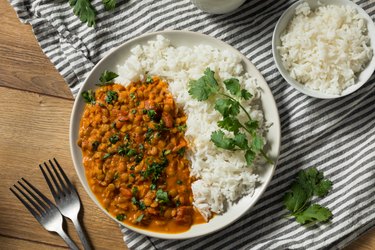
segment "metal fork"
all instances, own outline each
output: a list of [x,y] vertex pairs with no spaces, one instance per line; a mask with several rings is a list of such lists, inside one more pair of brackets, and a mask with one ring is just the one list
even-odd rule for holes
[[[78,233],[80,239],[82,243],[85,250],[90,250],[91,247],[87,238],[82,228],[78,219],[79,211],[80,213],[81,203],[78,194],[75,188],[72,184],[55,158],[52,158],[57,166],[57,169],[51,160],[49,160],[50,167],[44,161],[44,165],[47,170],[49,174],[50,178],[48,178],[46,172],[41,164],[39,166],[48,185],[55,200],[57,206],[61,213],[72,221]],[[55,175],[52,174],[51,167]],[[58,181],[56,180],[55,176],[57,177]],[[65,182],[63,181],[62,177],[64,178]],[[52,181],[55,185],[53,187]],[[52,183],[50,180],[51,177]]]
[[74,250],[80,250],[77,246],[72,240],[65,232],[62,226],[63,222],[63,217],[55,205],[45,196],[36,188],[32,185],[25,179],[21,178],[36,194],[35,194],[25,185],[22,182],[18,181],[18,183],[28,194],[25,193],[22,189],[15,185],[13,185],[15,189],[25,197],[27,201],[18,194],[14,189],[10,188],[11,192],[20,200],[29,211],[36,219],[46,230],[51,231],[58,233],[70,248]]

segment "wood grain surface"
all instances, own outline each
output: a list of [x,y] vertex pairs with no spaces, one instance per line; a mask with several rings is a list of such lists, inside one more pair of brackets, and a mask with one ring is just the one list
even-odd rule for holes
[[[19,201],[14,196],[8,189],[22,177],[26,178],[48,196],[52,197],[37,165],[53,157],[57,158],[72,181],[77,188],[83,204],[83,224],[95,249],[126,249],[120,230],[117,224],[102,213],[91,200],[85,192],[76,175],[70,155],[69,140],[69,124],[71,111],[73,103],[73,97],[64,80],[59,74],[49,60],[42,52],[33,34],[30,26],[20,23],[13,9],[6,0],[0,0],[0,97],[0,161],[1,174],[0,189],[0,249],[68,249],[60,237],[43,229]],[[356,240],[345,250],[370,250],[375,249],[375,230],[372,230]],[[71,222],[66,225],[69,234],[78,245],[82,247]]]

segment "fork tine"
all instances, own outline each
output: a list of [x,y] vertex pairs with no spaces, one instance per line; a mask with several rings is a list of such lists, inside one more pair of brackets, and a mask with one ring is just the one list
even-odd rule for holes
[[[14,186],[31,204],[39,213],[41,215],[43,215],[45,212],[33,199],[18,187],[19,186],[14,185]],[[28,193],[32,192],[28,189],[18,181],[19,184],[26,190],[27,190]]]
[[44,165],[48,172],[50,177],[51,177],[52,180],[56,189],[56,194],[55,199],[62,198],[58,196],[63,193],[63,191],[57,181],[52,172],[50,168],[46,163],[45,161],[44,164]]
[[[10,190],[24,205],[34,217],[38,220],[40,219],[40,214],[37,213],[24,199],[11,188],[10,189]],[[14,188],[15,186],[18,190],[18,188],[14,185]]]
[[54,198],[56,199],[57,195],[57,194],[51,182],[46,173],[41,164],[39,164],[40,170],[41,170],[44,177],[51,191]]
[[55,206],[54,205],[51,201],[36,188],[30,183],[25,179],[23,178],[21,178],[24,182],[28,184],[40,197],[51,207]]
[[[46,212],[48,210],[48,206],[39,199],[38,197],[19,181],[18,180],[19,185],[21,185],[34,199],[38,204],[39,205],[43,207]],[[31,185],[28,181],[23,178],[21,178],[23,181],[31,187],[30,185]],[[32,187],[35,192],[35,190],[39,191],[36,188]]]
[[69,179],[56,159],[54,157],[53,159],[57,166],[61,174],[62,174],[65,181],[69,187],[70,189],[75,191],[75,187],[73,185],[70,181]]
[[[57,177],[60,183],[63,190],[67,193],[69,193],[69,189],[66,186],[64,182],[61,177],[61,176],[56,169],[56,168],[51,160],[49,160],[49,162],[53,169],[55,174]],[[61,167],[58,169],[61,170]],[[55,161],[56,163],[56,160]]]

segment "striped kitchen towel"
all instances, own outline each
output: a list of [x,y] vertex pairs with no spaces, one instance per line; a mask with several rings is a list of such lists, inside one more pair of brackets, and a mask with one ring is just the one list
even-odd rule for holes
[[[271,40],[274,27],[281,14],[295,1],[291,0],[249,0],[235,12],[223,15],[210,15],[199,10],[188,0],[145,0],[117,1],[117,8],[110,12],[104,11],[101,0],[91,1],[98,12],[96,28],[89,28],[73,15],[72,10],[67,1],[23,0],[9,0],[21,21],[32,25],[33,31],[43,51],[49,58],[63,77],[75,96],[90,69],[111,49],[132,38],[148,32],[168,29],[196,31],[223,40],[243,53],[261,71],[272,91],[278,106],[282,129],[282,142],[280,158],[273,180],[259,202],[237,222],[221,231],[204,237],[178,241],[164,240],[142,236],[122,227],[125,241],[129,249],[302,249],[340,249],[375,225],[375,76],[357,92],[348,96],[333,100],[315,99],[302,94],[287,84],[276,69],[271,52]],[[297,172],[314,165],[333,181],[333,189],[328,196],[321,200],[321,204],[331,209],[334,215],[331,223],[310,227],[301,226],[291,219],[284,218],[287,212],[283,207],[282,198],[288,189]],[[356,2],[375,19],[375,0],[360,0]]]

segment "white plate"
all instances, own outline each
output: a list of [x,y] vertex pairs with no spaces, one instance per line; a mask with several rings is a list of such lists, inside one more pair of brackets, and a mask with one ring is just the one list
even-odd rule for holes
[[[300,0],[291,5],[283,14],[278,21],[275,27],[272,40],[272,50],[275,63],[280,73],[287,82],[296,89],[305,94],[316,98],[327,99],[336,98],[348,95],[354,92],[367,82],[375,70],[375,26],[370,16],[359,6],[348,0],[320,0],[319,2],[316,0]],[[366,20],[368,32],[371,40],[371,47],[373,51],[373,57],[364,70],[359,74],[355,84],[350,86],[344,90],[340,95],[324,93],[320,91],[309,88],[293,79],[283,65],[280,55],[277,49],[281,44],[280,36],[295,15],[295,11],[298,6],[304,2],[307,2],[312,10],[325,5],[347,5],[357,10],[358,13]]]
[[[76,171],[83,186],[88,194],[98,207],[111,218],[118,223],[139,233],[154,237],[169,239],[185,239],[200,236],[214,232],[232,223],[241,217],[250,208],[256,203],[268,185],[273,175],[277,160],[279,154],[281,135],[278,111],[272,94],[267,84],[262,76],[252,63],[235,49],[223,42],[211,37],[197,33],[181,31],[164,31],[144,35],[131,40],[112,50],[95,66],[84,83],[75,101],[71,117],[70,130],[70,140],[71,152]],[[191,229],[185,232],[176,234],[170,234],[153,232],[134,227],[121,223],[112,216],[102,207],[89,187],[82,162],[82,157],[81,150],[77,144],[80,119],[84,109],[85,104],[81,95],[82,91],[96,88],[94,84],[97,82],[101,74],[105,70],[110,70],[116,72],[118,64],[123,64],[128,56],[130,56],[130,49],[139,44],[144,45],[149,41],[155,39],[159,33],[170,40],[173,46],[192,46],[200,44],[206,44],[224,50],[228,50],[239,55],[243,60],[244,67],[251,75],[257,79],[258,83],[262,90],[262,100],[266,121],[273,123],[267,135],[267,139],[270,147],[268,153],[275,163],[275,164],[264,167],[260,175],[262,183],[256,188],[255,193],[251,196],[245,196],[236,204],[229,209],[225,214],[216,216],[207,223],[192,226]]]

